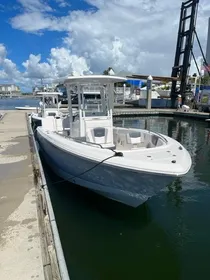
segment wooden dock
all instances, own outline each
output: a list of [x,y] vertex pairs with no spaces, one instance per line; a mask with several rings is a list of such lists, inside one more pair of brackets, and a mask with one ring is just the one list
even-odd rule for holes
[[165,116],[178,117],[191,118],[205,120],[210,118],[210,114],[208,113],[199,112],[193,111],[186,112],[178,111],[174,109],[149,109],[151,110],[145,109],[136,108],[132,107],[128,108],[124,108],[120,107],[122,108],[114,108],[113,115],[115,117],[132,117],[151,116]]
[[[123,117],[121,118],[148,116],[164,116],[177,117],[192,118],[196,119],[205,120],[210,118],[210,113],[199,112],[194,110],[191,110],[188,112],[177,111],[176,109],[149,109],[135,107],[131,105],[125,104],[126,105],[120,104],[115,104],[113,112],[113,116],[116,117]],[[73,106],[74,108],[78,108],[78,104],[74,104]],[[62,109],[67,109],[67,105],[63,105]]]

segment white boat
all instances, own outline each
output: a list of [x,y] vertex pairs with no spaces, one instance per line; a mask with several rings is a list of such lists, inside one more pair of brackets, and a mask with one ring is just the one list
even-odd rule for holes
[[[146,130],[139,129],[114,127],[112,117],[114,90],[114,83],[127,80],[121,77],[101,75],[91,75],[87,76],[69,77],[65,82],[67,88],[69,107],[69,116],[64,119],[49,116],[43,119],[43,125],[37,128],[37,138],[39,146],[52,169],[63,179],[87,188],[110,199],[126,204],[133,207],[137,207],[162,190],[176,178],[185,175],[189,170],[192,164],[190,155],[186,149],[178,142],[167,136]],[[93,102],[85,100],[83,93],[83,88],[90,84],[94,84],[100,86],[101,99]],[[73,120],[73,115],[71,103],[71,91],[77,85],[79,115],[77,119]]]
[[[30,116],[33,129],[36,129],[37,127],[42,125],[43,120],[45,121],[48,117],[52,116],[56,119],[57,118],[64,118],[67,114],[68,116],[68,112],[61,112],[60,109],[61,102],[58,101],[58,96],[63,94],[61,93],[63,92],[36,92],[36,95],[39,95],[41,99],[39,103],[39,107],[37,107],[35,112],[32,112]],[[77,110],[73,108],[73,115],[76,116],[77,114]]]
[[170,97],[171,91],[171,90],[164,89],[158,88],[155,89],[157,93],[158,93],[160,97],[168,97],[166,98]]
[[34,111],[38,108],[36,107],[32,107],[28,105],[24,105],[26,106],[19,107],[15,107],[15,109],[20,110],[32,110]]

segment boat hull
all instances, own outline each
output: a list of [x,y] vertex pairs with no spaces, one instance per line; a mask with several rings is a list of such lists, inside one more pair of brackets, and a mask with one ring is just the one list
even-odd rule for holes
[[31,124],[33,131],[37,129],[36,128],[39,126],[42,126],[42,119],[40,118],[31,117]]
[[123,168],[116,167],[105,163],[99,164],[86,158],[80,157],[72,153],[63,150],[50,142],[37,131],[37,139],[40,147],[43,151],[43,155],[49,165],[57,175],[65,180],[87,188],[105,197],[133,207],[137,207],[159,192],[174,180],[174,176],[169,176],[158,174],[145,173]]

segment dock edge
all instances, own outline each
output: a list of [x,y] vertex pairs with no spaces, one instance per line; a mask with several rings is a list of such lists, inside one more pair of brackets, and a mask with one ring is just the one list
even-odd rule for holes
[[70,280],[70,279],[62,247],[54,213],[46,180],[42,165],[37,146],[33,131],[32,130],[29,118],[30,113],[26,113],[26,118],[29,140],[34,177],[34,182],[36,191],[37,199],[37,208],[38,220],[40,232],[40,237],[41,249],[43,265],[44,276],[46,280]]

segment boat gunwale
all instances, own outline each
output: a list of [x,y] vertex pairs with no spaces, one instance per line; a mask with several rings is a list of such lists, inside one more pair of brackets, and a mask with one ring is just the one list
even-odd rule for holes
[[[109,160],[111,159],[108,159],[101,164],[106,165],[108,165],[113,167],[116,168],[127,170],[131,170],[138,173],[139,172],[147,174],[151,174],[155,175],[177,177],[181,177],[186,174],[190,170],[192,163],[189,166],[184,172],[164,173],[161,172],[163,171],[158,171],[154,169],[150,171],[143,169],[137,169],[135,165],[131,166],[120,165],[115,162],[111,161]],[[48,138],[49,134],[47,130],[43,130],[42,127],[38,127],[37,129],[43,138],[55,147],[74,156],[78,157],[84,160],[92,161],[96,164],[103,161],[104,159],[89,158],[78,154],[68,150],[61,145],[57,145],[50,136]],[[74,141],[74,139],[68,137],[61,134],[57,134],[57,135],[65,138],[72,142],[77,144],[80,145],[86,145],[83,143]],[[101,148],[107,152],[110,151],[110,152],[115,153],[115,151],[107,148]],[[112,155],[108,152],[106,157],[106,155],[104,155],[106,159],[107,158]],[[96,147],[92,146],[92,148],[99,149],[99,147]],[[43,134],[47,136],[47,140],[46,138]],[[152,149],[156,149],[154,148],[150,148],[150,150]],[[132,151],[136,152],[136,149]],[[128,159],[125,160],[129,161]],[[185,153],[186,155],[186,150]],[[113,156],[114,158],[114,153]]]

